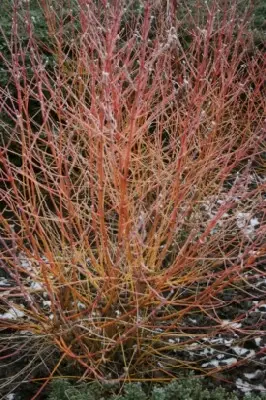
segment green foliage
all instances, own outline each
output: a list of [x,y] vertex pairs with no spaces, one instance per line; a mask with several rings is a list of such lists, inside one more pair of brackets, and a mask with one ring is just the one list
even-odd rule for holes
[[265,34],[266,30],[266,0],[260,0],[255,8],[253,16],[253,20],[254,28],[263,31]]
[[58,380],[54,381],[51,385],[51,392],[49,396],[49,400],[93,400],[100,399],[101,395],[102,395],[103,389],[99,384],[95,383],[87,385],[85,384],[74,386],[66,380],[62,379],[63,380]]
[[253,14],[252,25],[252,29],[254,33],[255,39],[255,43],[258,45],[262,44],[262,45],[264,49],[266,37],[266,0],[259,0]]
[[[229,393],[223,388],[219,387],[213,390],[204,389],[202,380],[197,378],[190,374],[189,377],[182,379],[178,381],[174,381],[164,386],[155,385],[151,390],[150,395],[146,393],[140,383],[131,383],[124,386],[122,394],[114,394],[114,386],[102,386],[96,383],[90,384],[83,384],[75,387],[65,380],[57,380],[51,384],[51,391],[48,400],[103,400],[107,399],[112,400],[238,400],[238,395],[234,392]],[[266,400],[266,396],[245,395],[244,400]]]
[[[14,15],[16,14],[19,42],[25,52],[25,65],[28,71],[28,78],[30,74],[31,65],[29,57],[29,49],[28,45],[29,37],[29,33],[27,26],[29,20],[28,13],[30,17],[31,28],[33,35],[39,46],[39,50],[47,69],[53,67],[55,59],[54,42],[54,34],[50,32],[47,21],[55,14],[58,25],[56,28],[59,32],[61,20],[64,26],[63,34],[67,37],[73,37],[73,33],[79,30],[78,8],[77,0],[64,0],[60,1],[60,8],[57,1],[51,0],[46,3],[49,4],[49,15],[46,19],[45,11],[38,0],[24,1],[17,2],[8,0],[2,0],[0,6],[0,62],[1,66],[0,71],[0,86],[5,86],[9,83],[10,75],[6,66],[6,62],[11,62],[11,57],[12,59],[10,44],[14,35],[13,22]],[[3,63],[1,63],[1,59],[6,61]]]
[[124,391],[124,395],[122,396],[113,396],[112,400],[145,400],[147,399],[146,395],[141,386],[139,383],[131,383],[133,384],[129,384],[125,385]]

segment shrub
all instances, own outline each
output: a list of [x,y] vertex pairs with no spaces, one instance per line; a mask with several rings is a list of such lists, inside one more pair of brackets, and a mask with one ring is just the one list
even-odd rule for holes
[[[236,392],[229,392],[220,387],[210,390],[204,388],[204,383],[200,379],[196,379],[191,376],[188,378],[179,380],[163,386],[153,385],[149,395],[146,390],[145,392],[139,383],[126,384],[121,394],[115,395],[113,390],[109,389],[109,393],[105,388],[98,385],[83,384],[82,386],[72,386],[69,382],[62,380],[57,380],[53,382],[50,388],[50,395],[48,396],[48,400],[70,400],[74,399],[83,400],[96,400],[100,399],[105,400],[172,400],[235,400],[239,398]],[[245,395],[244,400],[261,400],[265,399],[265,396]]]
[[[231,8],[214,3],[208,9],[206,20],[197,20],[188,12],[190,45],[180,43],[179,37],[182,21],[176,18],[175,2],[168,8],[164,2],[140,2],[140,13],[131,12],[130,1],[92,2],[80,0],[78,12],[80,31],[70,36],[70,31],[64,29],[63,16],[42,2],[54,59],[54,68],[47,68],[34,33],[33,25],[26,14],[27,38],[24,42],[18,33],[18,8],[14,7],[14,21],[9,39],[12,63],[4,57],[14,90],[11,94],[8,86],[1,90],[1,110],[10,122],[1,124],[1,205],[3,212],[0,217],[1,267],[6,274],[8,289],[3,291],[0,323],[13,347],[24,338],[19,333],[26,331],[27,340],[47,344],[45,351],[53,349],[61,354],[48,369],[48,380],[69,361],[77,373],[100,381],[132,379],[171,379],[179,374],[180,367],[193,368],[196,364],[180,357],[180,352],[204,338],[236,330],[245,316],[240,313],[229,324],[221,316],[229,304],[221,297],[225,290],[239,288],[243,299],[249,299],[247,290],[252,279],[247,273],[265,274],[259,267],[265,248],[265,181],[264,60],[260,50],[254,50],[247,18],[238,20],[234,1]],[[261,334],[260,325],[253,325],[244,335]],[[38,116],[29,113],[29,102],[37,104]],[[191,326],[188,317],[199,317],[195,326]],[[26,58],[30,63],[30,70],[26,66]]]

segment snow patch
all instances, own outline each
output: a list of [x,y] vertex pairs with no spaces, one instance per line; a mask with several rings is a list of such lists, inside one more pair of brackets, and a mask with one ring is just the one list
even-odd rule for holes
[[244,235],[249,238],[253,236],[255,231],[256,226],[257,226],[260,224],[258,218],[255,217],[251,218],[250,213],[248,213],[238,212],[236,216],[236,223],[238,228],[241,229]]
[[43,290],[43,287],[40,283],[36,282],[31,282],[30,287],[33,291],[34,290],[38,291]]
[[266,304],[262,304],[258,305],[258,307],[254,310],[257,312],[266,313]]
[[243,379],[238,378],[236,381],[236,385],[238,389],[245,393],[249,393],[253,390],[252,389],[249,383],[242,380]]
[[256,385],[252,385],[248,382],[241,380],[243,379],[238,378],[236,381],[236,385],[238,389],[245,393],[249,393],[253,390],[257,390],[258,391],[266,393],[265,392],[265,388],[262,384]]
[[240,323],[235,323],[229,320],[223,320],[221,323],[221,325],[222,327],[229,326],[233,328],[241,328],[242,324]]
[[20,262],[20,266],[25,269],[29,271],[32,270],[32,264],[31,262],[24,253],[20,252],[22,253],[19,253],[18,258]]
[[253,373],[244,373],[244,375],[247,379],[251,380],[256,379],[259,374],[260,376],[261,370],[257,370]]
[[86,305],[84,303],[80,302],[78,302],[77,305],[79,309],[86,309]]
[[229,358],[224,360],[222,360],[222,362],[227,364],[229,367],[229,365],[233,365],[233,364],[237,363],[237,359],[234,357]]
[[15,398],[15,393],[10,393],[5,396],[6,400],[14,400]]
[[232,346],[233,351],[239,356],[242,356],[248,353],[249,351],[249,350],[238,346],[234,346],[233,348]]
[[212,348],[205,348],[204,350],[200,352],[200,355],[204,355],[206,356],[211,355],[216,351]]
[[257,218],[251,218],[250,223],[251,226],[254,227],[259,225],[260,224]]
[[260,337],[256,337],[258,338],[254,338],[255,344],[258,346],[260,346],[260,344],[262,340],[262,338]]
[[6,278],[0,277],[0,286],[10,286],[10,284]]
[[48,307],[50,308],[51,306],[51,301],[47,300],[43,300],[43,306]]
[[198,343],[194,342],[195,343],[189,344],[187,347],[186,345],[186,349],[193,350],[191,349],[196,349],[198,347]]
[[11,307],[6,313],[2,314],[0,314],[0,319],[17,320],[18,318],[22,318],[25,315],[23,311],[20,310],[15,307]]
[[173,344],[175,344],[175,340],[173,339],[168,339],[168,343]]
[[219,361],[215,359],[213,360],[212,360],[209,362],[202,364],[203,369],[204,368],[209,367],[219,367]]

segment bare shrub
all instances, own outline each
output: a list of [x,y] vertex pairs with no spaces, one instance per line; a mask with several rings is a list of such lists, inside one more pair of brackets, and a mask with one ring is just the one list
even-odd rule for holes
[[[44,47],[54,58],[54,65],[47,67],[26,8],[14,7],[12,35],[8,40],[13,61],[3,60],[10,75],[9,85],[1,89],[1,110],[9,120],[1,124],[1,267],[7,274],[8,288],[3,287],[0,325],[3,331],[27,331],[59,349],[63,358],[73,359],[86,377],[100,379],[170,379],[177,375],[180,368],[195,368],[196,364],[178,356],[179,352],[204,338],[213,338],[221,332],[239,331],[243,337],[263,331],[260,326],[253,326],[248,330],[238,328],[244,314],[227,324],[219,315],[219,310],[229,305],[221,296],[226,289],[241,288],[244,298],[250,298],[251,271],[262,277],[266,271],[258,268],[265,253],[265,83],[263,54],[253,49],[252,35],[248,30],[248,9],[242,20],[238,18],[234,1],[229,8],[222,2],[205,5],[206,18],[201,21],[191,10],[185,8],[185,18],[178,20],[178,4],[167,2],[140,2],[137,9],[132,2],[79,0],[77,11],[81,31],[65,31],[66,23],[48,2],[42,2],[50,37],[50,47]],[[27,28],[28,40],[22,44],[17,30],[22,21]],[[188,319],[203,315],[203,323],[191,326]],[[38,116],[29,109],[34,101],[37,105]],[[50,374],[50,378],[60,366],[60,360]]]

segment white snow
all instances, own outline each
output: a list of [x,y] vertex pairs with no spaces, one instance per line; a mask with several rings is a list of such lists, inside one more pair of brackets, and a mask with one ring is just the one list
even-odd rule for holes
[[237,363],[237,359],[234,357],[230,357],[232,358],[229,358],[222,361],[228,365],[231,365]]
[[215,366],[213,367],[219,367],[219,361],[217,360],[210,360],[212,361],[202,364],[202,366],[203,368]]
[[266,311],[266,304],[262,304],[258,305],[258,307],[254,310],[258,312],[265,313]]
[[230,347],[232,344],[234,340],[235,339],[227,339],[220,337],[216,338],[213,338],[209,340],[210,339],[203,339],[204,341],[208,340],[210,343],[215,344],[223,344]]
[[266,285],[266,279],[263,279],[257,283],[256,282],[256,286]]
[[213,360],[212,360],[209,362],[202,364],[203,369],[204,368],[209,367],[219,367],[219,361],[215,359]]
[[17,320],[15,319],[21,318],[25,315],[23,311],[20,310],[15,307],[12,307],[8,310],[9,311],[3,314],[0,314],[0,319]]
[[248,353],[249,351],[249,350],[238,346],[234,346],[233,348],[232,346],[233,351],[239,356],[242,356]]
[[5,396],[6,400],[14,400],[15,398],[15,393],[10,393]]
[[168,339],[168,343],[173,344],[175,344],[175,340],[173,339]]
[[43,255],[42,254],[41,259],[47,264],[49,264],[49,261],[47,257]]
[[85,309],[86,307],[86,305],[84,303],[80,302],[78,302],[77,305],[79,309]]
[[262,338],[260,337],[256,337],[258,338],[254,338],[255,343],[257,346],[261,346],[260,345]]
[[266,391],[265,385],[264,387],[262,384],[258,384],[260,385],[252,385],[253,390],[255,390],[265,393]]
[[238,389],[245,393],[249,393],[253,390],[256,390],[261,392],[265,392],[265,388],[262,384],[256,385],[251,385],[251,384],[247,382],[242,380],[243,379],[238,378],[236,381],[236,385]]
[[247,223],[247,221],[250,217],[250,214],[241,212],[238,212],[236,216],[236,220],[237,226],[240,230],[241,229],[245,227]]
[[196,319],[190,318],[188,319],[194,324],[196,324],[198,321]]
[[242,324],[240,323],[235,323],[229,320],[223,320],[221,323],[221,325],[222,327],[229,326],[233,328],[241,328]]
[[40,283],[36,282],[31,282],[30,287],[33,291],[34,290],[38,291],[43,290],[43,287]]
[[238,389],[245,393],[250,393],[252,389],[251,388],[250,384],[249,383],[242,380],[243,379],[238,378],[236,381],[236,385]]
[[256,352],[253,350],[251,350],[239,347],[240,346],[235,346],[231,348],[233,349],[233,351],[239,356],[246,356],[244,357],[249,358],[255,356]]
[[31,262],[24,253],[21,252],[18,256],[18,258],[20,262],[21,267],[27,270],[31,270],[32,268],[32,264]]
[[249,350],[249,354],[245,357],[247,358],[254,357],[256,354],[257,353],[253,350]]
[[186,349],[193,350],[191,349],[196,349],[198,347],[198,343],[194,342],[195,343],[192,343],[186,346]]
[[215,350],[212,348],[205,348],[204,350],[200,352],[200,355],[207,355],[205,356],[211,355],[213,354]]
[[253,236],[254,236],[255,228],[257,226],[260,224],[258,218],[254,217],[251,218],[250,213],[248,213],[238,212],[236,215],[236,222],[239,229],[241,229],[245,236],[249,238]]
[[251,218],[250,223],[251,226],[254,227],[260,224],[259,223],[259,222],[257,218]]
[[243,229],[243,233],[244,233],[247,238],[248,236],[248,238],[253,236],[254,232],[254,227],[250,225],[248,226]]
[[10,286],[10,284],[6,278],[0,277],[0,286]]
[[43,306],[51,307],[51,301],[47,300],[43,300]]
[[257,370],[253,373],[244,373],[244,376],[248,379],[253,380],[251,379],[256,379],[256,377],[262,372],[259,370]]

